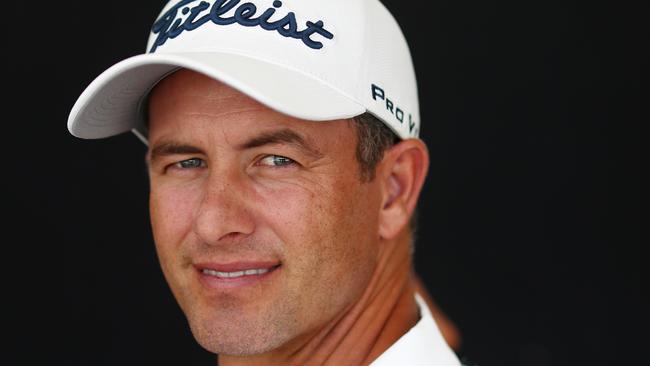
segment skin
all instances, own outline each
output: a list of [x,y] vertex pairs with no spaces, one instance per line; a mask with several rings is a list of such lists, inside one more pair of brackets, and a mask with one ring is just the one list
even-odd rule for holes
[[[149,150],[147,156],[150,179],[150,214],[156,247],[163,272],[197,340],[204,348],[219,355],[219,365],[367,365],[412,327],[419,317],[413,295],[416,287],[409,250],[410,237],[408,222],[416,204],[428,167],[428,152],[421,140],[404,140],[387,151],[377,168],[376,178],[368,183],[361,180],[355,150],[357,142],[354,128],[349,120],[313,122],[296,119],[276,112],[224,84],[192,71],[181,70],[166,78],[153,91],[150,100]],[[231,263],[237,261],[270,261],[281,265],[267,279],[246,287],[217,290],[204,286],[194,265],[203,262]],[[252,146],[249,142],[279,131],[300,136],[304,144],[278,140]]]

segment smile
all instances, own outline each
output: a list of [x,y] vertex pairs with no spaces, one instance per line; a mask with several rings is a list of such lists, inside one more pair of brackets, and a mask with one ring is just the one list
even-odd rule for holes
[[230,291],[255,285],[260,285],[266,283],[275,277],[275,274],[282,264],[275,262],[268,262],[239,262],[226,264],[220,263],[205,263],[196,265],[199,280],[207,289],[224,291],[226,290]]
[[267,273],[272,269],[265,268],[263,269],[251,269],[243,271],[227,272],[215,271],[217,270],[204,269],[202,270],[203,274],[220,278],[237,278],[245,276],[253,276]]

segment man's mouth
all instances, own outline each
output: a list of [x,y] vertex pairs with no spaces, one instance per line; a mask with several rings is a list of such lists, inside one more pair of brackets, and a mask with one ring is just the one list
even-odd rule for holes
[[232,290],[242,287],[266,282],[281,265],[279,262],[265,262],[246,262],[218,263],[203,263],[194,265],[200,274],[199,278],[202,283],[209,288],[223,290],[227,289]]
[[221,278],[237,278],[246,276],[250,276],[261,275],[269,272],[278,267],[274,267],[270,268],[251,269],[243,271],[225,272],[208,269],[203,269],[202,273],[207,275],[216,277]]

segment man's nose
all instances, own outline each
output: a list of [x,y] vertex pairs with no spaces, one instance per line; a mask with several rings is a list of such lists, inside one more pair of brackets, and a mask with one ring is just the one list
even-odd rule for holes
[[255,225],[250,209],[245,178],[234,174],[211,174],[204,183],[202,199],[197,209],[194,221],[194,231],[204,243],[211,245],[222,245],[235,242],[253,233]]

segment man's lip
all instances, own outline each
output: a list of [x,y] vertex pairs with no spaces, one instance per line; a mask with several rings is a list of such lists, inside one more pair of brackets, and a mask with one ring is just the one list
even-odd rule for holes
[[280,265],[280,262],[276,261],[239,261],[235,262],[222,263],[212,262],[207,262],[197,263],[193,265],[198,271],[202,271],[207,269],[210,270],[222,272],[234,272],[250,270],[255,269],[267,269],[271,270]]
[[[213,262],[203,262],[195,264],[199,281],[208,291],[229,292],[242,290],[251,286],[261,286],[276,277],[282,264],[277,261],[238,261],[225,263]],[[243,273],[250,270],[264,270],[262,271],[255,271],[251,274]],[[231,277],[225,273],[231,273],[233,277]]]

